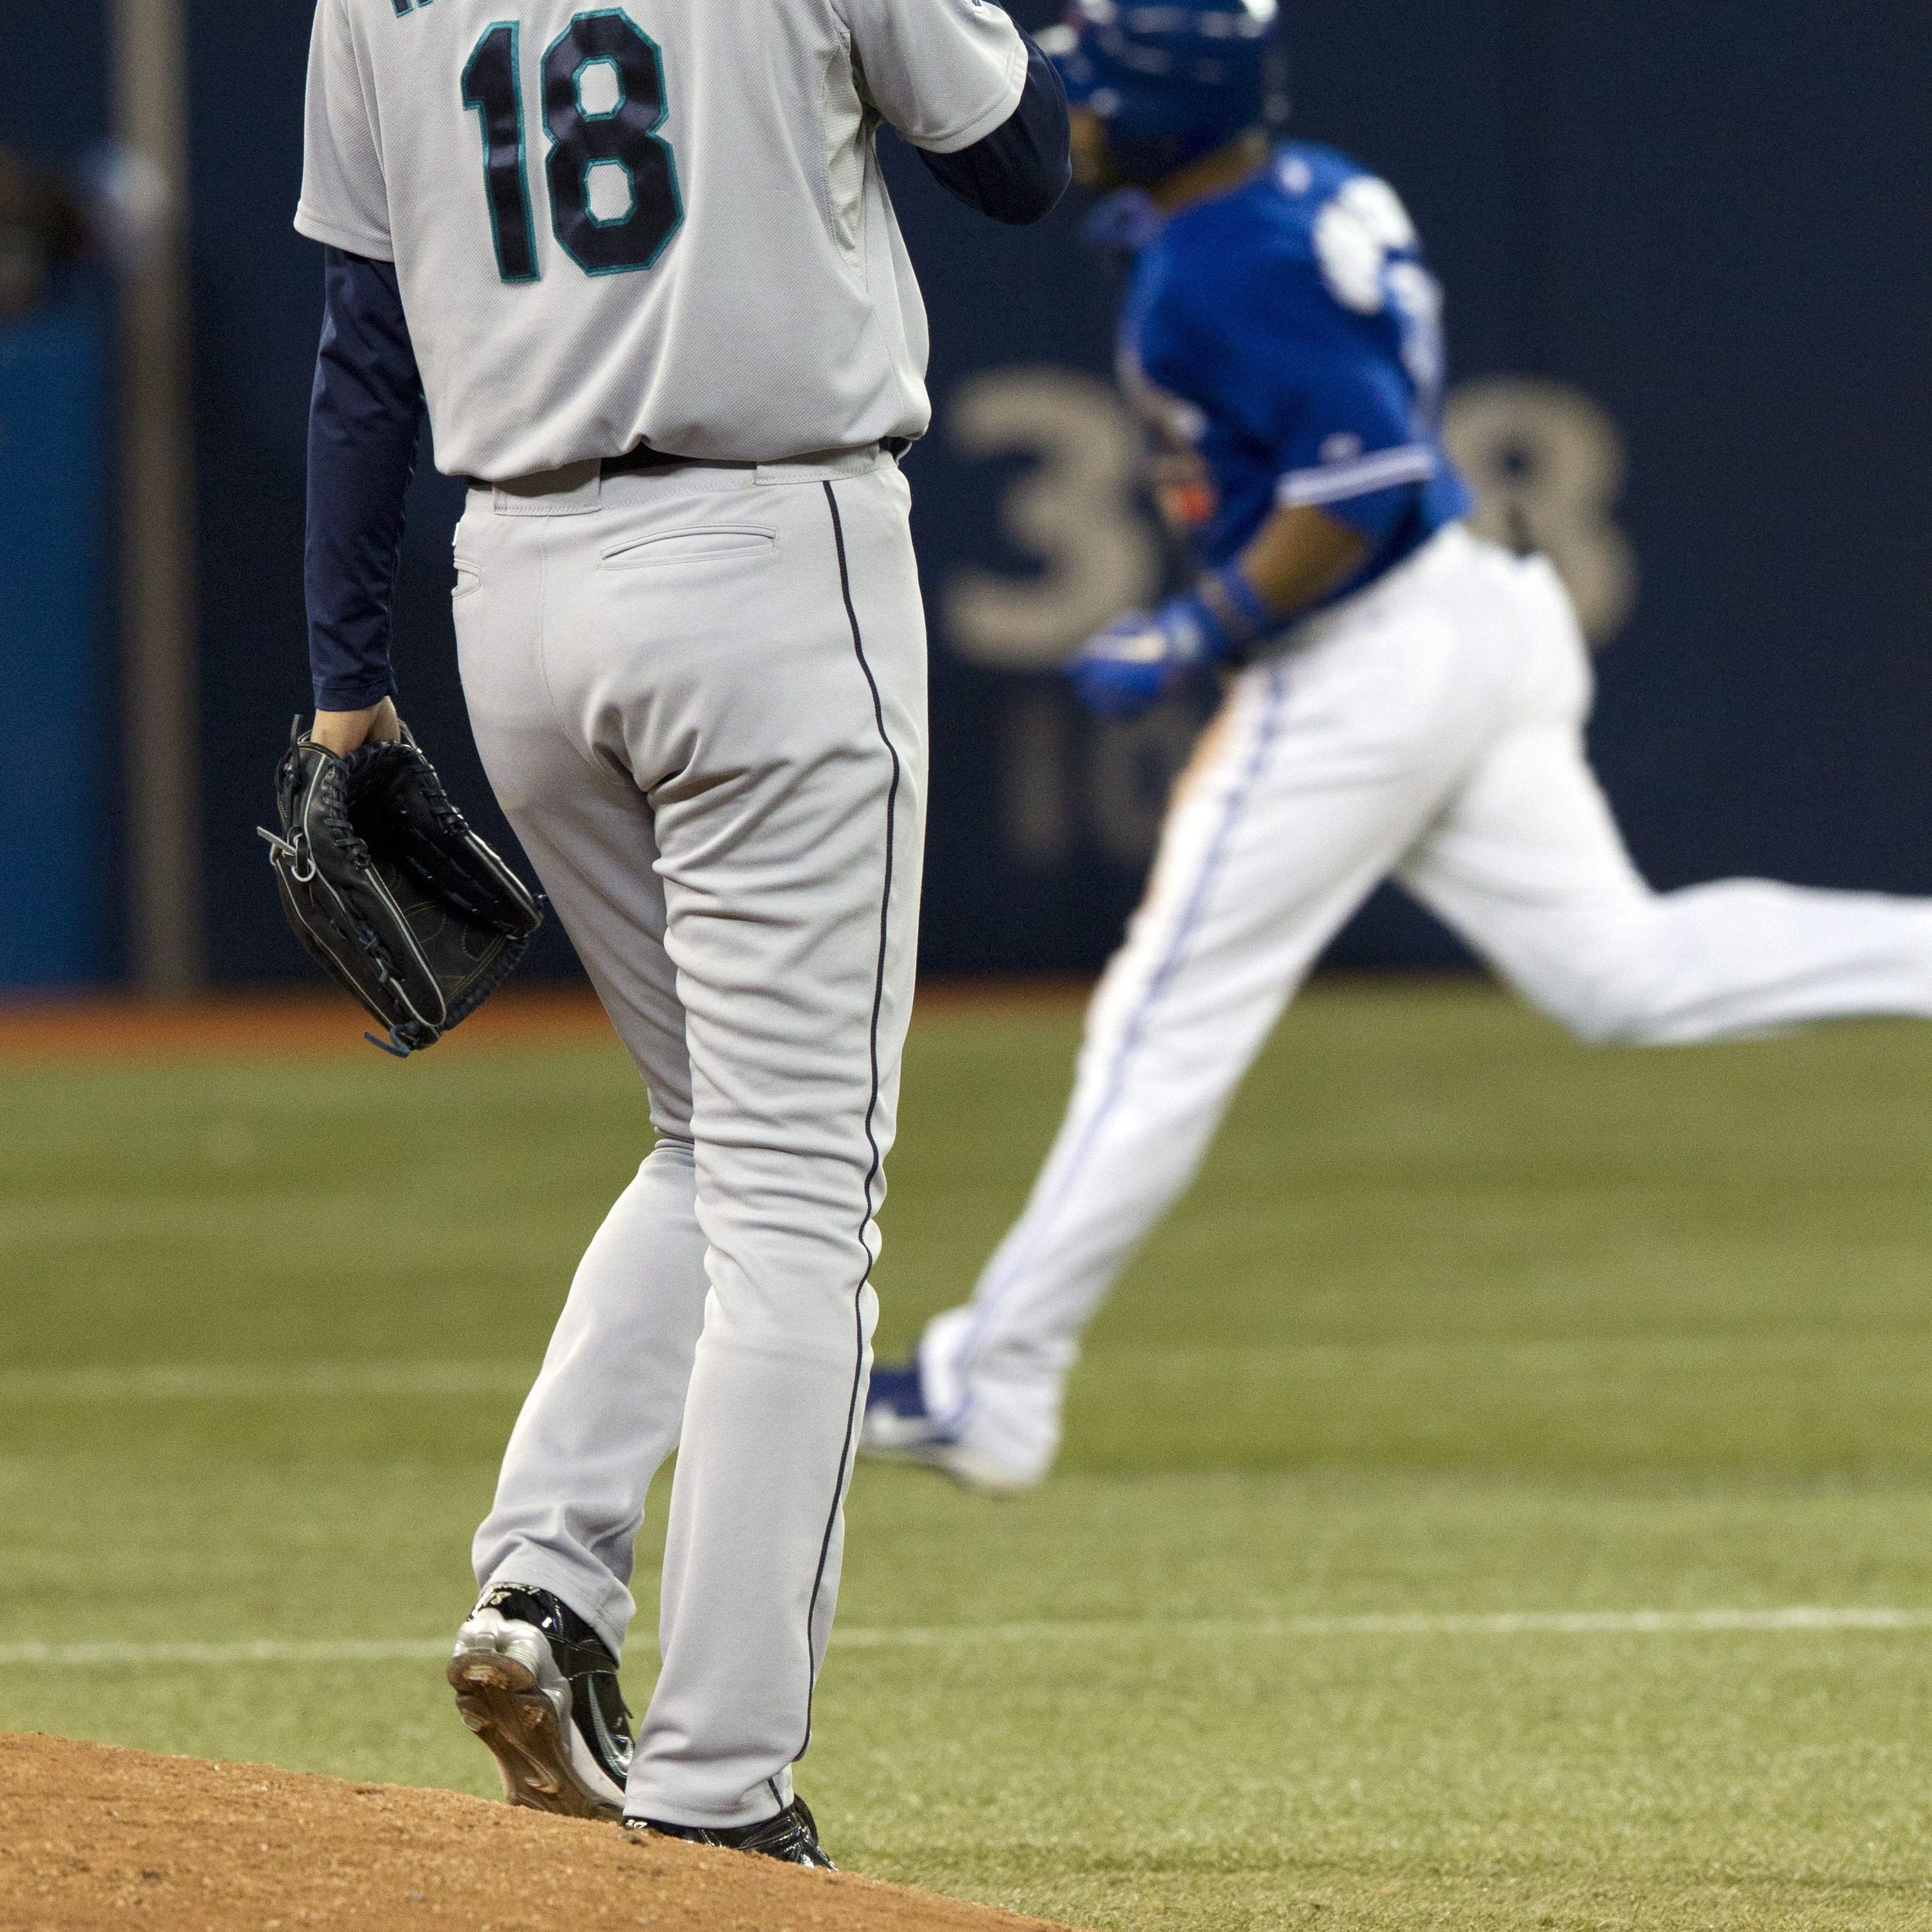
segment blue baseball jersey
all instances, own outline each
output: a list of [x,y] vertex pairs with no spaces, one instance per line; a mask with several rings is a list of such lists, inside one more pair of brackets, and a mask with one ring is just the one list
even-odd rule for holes
[[1343,155],[1321,146],[1287,143],[1248,183],[1159,223],[1136,253],[1122,329],[1121,370],[1126,389],[1165,453],[1164,503],[1183,502],[1202,563],[1219,566],[1243,549],[1277,504],[1317,505],[1369,540],[1369,559],[1336,597],[1363,589],[1470,509],[1471,498],[1442,444],[1442,301],[1409,216],[1392,189]]

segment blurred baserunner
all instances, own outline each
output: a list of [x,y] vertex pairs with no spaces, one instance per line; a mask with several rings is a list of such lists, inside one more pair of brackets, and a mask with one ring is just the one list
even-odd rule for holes
[[1119,342],[1123,386],[1147,426],[1161,502],[1191,544],[1199,579],[1159,610],[1125,614],[1083,647],[1070,668],[1079,696],[1097,713],[1131,716],[1198,675],[1219,677],[1226,695],[1172,800],[1148,893],[1092,1002],[1072,1102],[1029,1202],[964,1304],[930,1323],[911,1362],[874,1376],[862,1442],[867,1453],[920,1461],[986,1488],[1024,1488],[1048,1472],[1083,1335],[1131,1257],[1190,1182],[1242,1076],[1325,945],[1376,886],[1393,878],[1522,995],[1586,1041],[1655,1043],[1714,1040],[1844,1015],[1932,1015],[1932,901],[1815,890],[1747,879],[1655,893],[1628,853],[1584,747],[1594,674],[1572,603],[1550,564],[1481,540],[1464,523],[1471,500],[1442,442],[1443,298],[1396,190],[1341,153],[1277,137],[1280,47],[1272,0],[1083,1],[1053,49],[1071,98],[1077,175],[1109,197],[1093,215],[1094,237],[1132,262]]

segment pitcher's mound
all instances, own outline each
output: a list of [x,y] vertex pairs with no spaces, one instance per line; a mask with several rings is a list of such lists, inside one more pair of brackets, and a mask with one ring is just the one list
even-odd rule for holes
[[346,1782],[265,1767],[159,1756],[37,1736],[0,1736],[0,1927],[11,1932],[140,1927],[143,1932],[262,1932],[325,1926],[369,1932],[594,1932],[642,1927],[666,1932],[1051,1932],[1039,1922],[842,1874],[808,1872],[757,1857],[624,1834],[611,1826],[550,1817],[458,1794]]

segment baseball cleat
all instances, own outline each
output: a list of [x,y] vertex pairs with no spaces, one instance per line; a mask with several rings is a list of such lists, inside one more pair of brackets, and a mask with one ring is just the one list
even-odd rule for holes
[[644,1835],[655,1834],[696,1844],[718,1846],[773,1858],[784,1862],[828,1870],[837,1869],[819,1844],[814,1816],[803,1800],[795,1797],[791,1804],[769,1819],[749,1826],[731,1828],[695,1827],[626,1818],[625,1828]]
[[549,1591],[505,1583],[488,1590],[461,1628],[447,1672],[462,1720],[495,1756],[508,1800],[512,1804],[584,1818],[620,1818],[632,1750],[629,1715],[620,1690],[616,1659],[590,1625]]
[[957,1427],[943,1423],[927,1410],[920,1366],[917,1359],[903,1364],[874,1369],[859,1436],[860,1454],[872,1459],[906,1462],[935,1469],[965,1487],[986,1493],[1012,1494],[1036,1486],[1044,1473],[988,1454],[969,1443]]

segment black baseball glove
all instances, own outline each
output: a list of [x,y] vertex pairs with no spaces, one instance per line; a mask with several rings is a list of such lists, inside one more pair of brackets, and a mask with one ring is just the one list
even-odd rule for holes
[[474,1010],[517,965],[543,918],[540,900],[469,827],[407,731],[400,741],[368,743],[342,758],[298,734],[276,773],[281,832],[264,829],[288,923],[309,953],[388,1030],[389,1041],[366,1036],[400,1058],[430,1045]]

